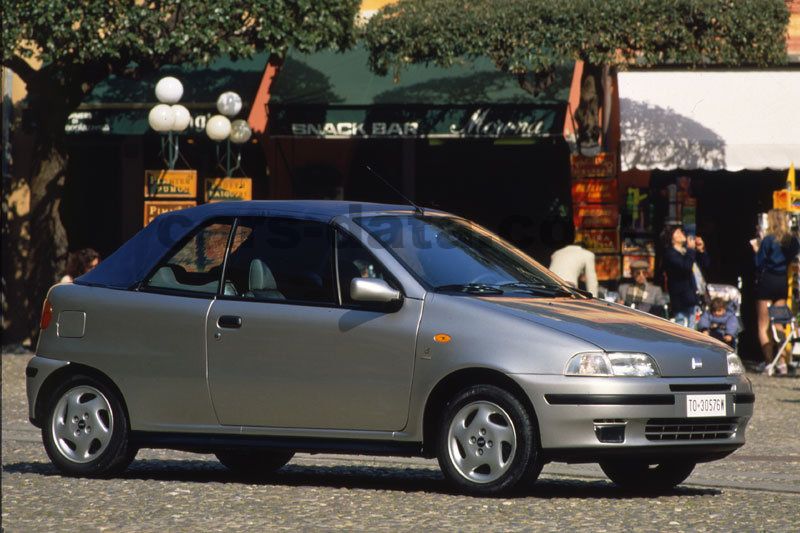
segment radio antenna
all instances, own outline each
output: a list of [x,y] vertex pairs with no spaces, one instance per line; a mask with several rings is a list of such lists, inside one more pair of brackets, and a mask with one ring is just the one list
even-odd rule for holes
[[417,213],[424,216],[424,212],[422,208],[413,202],[406,196],[378,173],[374,170],[368,165],[365,165],[366,169],[375,176],[379,179],[388,187],[412,206]]

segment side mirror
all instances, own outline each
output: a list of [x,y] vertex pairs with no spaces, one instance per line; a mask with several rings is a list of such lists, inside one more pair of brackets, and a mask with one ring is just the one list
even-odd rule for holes
[[351,280],[350,291],[350,295],[353,301],[383,303],[388,303],[398,301],[402,298],[400,291],[393,289],[384,280],[375,278],[355,278]]

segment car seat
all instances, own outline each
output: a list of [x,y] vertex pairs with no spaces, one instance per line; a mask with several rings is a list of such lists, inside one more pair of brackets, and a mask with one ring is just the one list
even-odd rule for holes
[[169,265],[160,267],[150,279],[147,284],[147,285],[151,287],[173,289],[181,289],[182,285],[178,282],[172,269]]
[[285,300],[284,295],[278,290],[276,281],[269,267],[261,259],[254,259],[250,262],[249,277],[249,289],[243,296],[251,298]]

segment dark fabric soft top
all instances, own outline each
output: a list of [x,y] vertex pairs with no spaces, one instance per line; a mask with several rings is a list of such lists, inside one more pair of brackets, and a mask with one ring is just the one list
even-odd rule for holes
[[337,216],[370,212],[409,211],[410,206],[336,201],[310,201],[256,201],[212,203],[160,215],[91,271],[75,280],[76,284],[125,289],[135,286],[151,271],[167,252],[195,228],[211,218],[245,216],[284,216],[301,219],[328,222]]

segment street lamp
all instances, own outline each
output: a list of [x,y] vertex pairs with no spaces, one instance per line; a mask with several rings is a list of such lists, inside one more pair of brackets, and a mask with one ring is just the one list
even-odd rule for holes
[[[228,91],[221,94],[217,100],[217,109],[220,114],[215,115],[208,120],[206,127],[206,132],[210,139],[216,142],[216,150],[218,166],[226,171],[225,177],[231,177],[234,171],[241,168],[241,149],[237,152],[235,165],[231,166],[231,143],[238,145],[245,143],[250,139],[252,132],[246,120],[239,119],[231,121],[242,109],[242,99],[236,92]],[[226,140],[225,164],[222,163],[223,158],[220,154],[220,143]]]
[[161,153],[165,155],[165,162],[172,171],[179,156],[179,149],[178,134],[186,130],[191,121],[191,115],[185,106],[178,104],[183,94],[183,87],[180,81],[176,78],[169,76],[161,79],[156,85],[155,92],[157,100],[161,102],[151,109],[148,116],[148,123],[153,130],[166,135],[162,135],[161,140],[162,149]]

